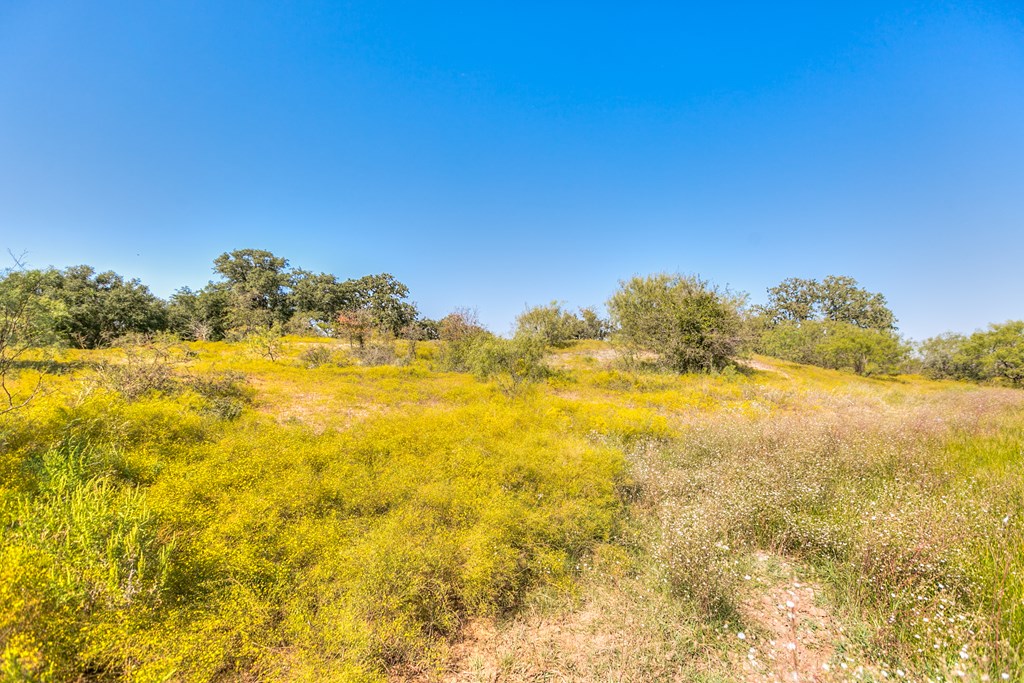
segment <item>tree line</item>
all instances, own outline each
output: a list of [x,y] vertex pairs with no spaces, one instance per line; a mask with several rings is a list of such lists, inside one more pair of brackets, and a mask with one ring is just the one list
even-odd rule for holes
[[260,335],[296,334],[346,338],[361,349],[375,339],[440,340],[441,368],[488,374],[495,369],[521,368],[523,378],[537,372],[544,350],[582,339],[613,339],[628,357],[678,372],[722,371],[748,352],[866,375],[918,371],[933,377],[1021,384],[1024,380],[1024,322],[1010,321],[970,335],[944,334],[915,345],[899,335],[896,318],[882,293],[868,291],[851,277],[830,275],[821,280],[790,278],[767,290],[766,304],[750,307],[747,296],[694,276],[671,274],[640,275],[622,282],[607,303],[607,319],[593,307],[570,310],[557,301],[527,309],[517,318],[514,338],[506,340],[487,332],[471,311],[460,309],[437,321],[424,317],[409,299],[409,288],[388,272],[344,279],[331,274],[290,267],[288,260],[265,250],[243,249],[220,254],[213,262],[214,279],[199,290],[182,288],[163,301],[138,280],[83,265],[61,269],[10,268],[0,279],[0,363],[11,362],[12,349],[58,343],[86,349],[104,346],[129,333],[169,332],[185,340],[238,340]]
[[396,335],[420,318],[415,305],[408,300],[409,288],[387,272],[342,280],[331,274],[289,267],[288,260],[265,250],[243,249],[222,254],[214,260],[213,271],[218,277],[199,290],[180,288],[166,302],[155,295],[139,279],[128,279],[111,271],[99,272],[85,264],[61,269],[10,269],[0,280],[0,287],[7,309],[20,299],[35,301],[36,333],[77,348],[99,348],[129,333],[171,332],[186,340],[241,339],[257,331],[272,329],[285,333],[333,335],[343,314],[358,316],[371,329]]
[[[749,307],[747,295],[721,288],[699,277],[658,273],[624,280],[607,303],[610,319],[602,322],[602,337],[610,335],[635,356],[646,354],[647,362],[680,372],[717,371],[730,366],[744,353],[752,352],[811,365],[869,375],[921,372],[933,378],[996,382],[1017,386],[1024,384],[1024,321],[1009,321],[969,335],[946,333],[917,344],[903,338],[898,331],[897,320],[883,294],[865,289],[852,277],[831,275],[821,279],[789,278],[767,289],[766,304]],[[517,334],[539,335],[548,341],[564,339],[560,308],[553,306],[532,308],[518,318]]]

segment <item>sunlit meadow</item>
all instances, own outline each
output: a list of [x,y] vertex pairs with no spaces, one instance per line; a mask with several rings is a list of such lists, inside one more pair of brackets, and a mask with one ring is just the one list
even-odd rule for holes
[[250,343],[151,343],[101,351],[69,351],[23,364],[16,382],[29,384],[45,369],[44,392],[25,408],[0,418],[0,675],[5,680],[231,681],[236,680],[1021,680],[1024,676],[1024,392],[907,377],[870,379],[758,357],[714,375],[676,375],[621,363],[612,345],[585,341],[547,356],[548,377],[509,392],[498,382],[436,369],[434,343],[400,344],[377,356],[357,356],[347,343],[291,337],[269,352]]

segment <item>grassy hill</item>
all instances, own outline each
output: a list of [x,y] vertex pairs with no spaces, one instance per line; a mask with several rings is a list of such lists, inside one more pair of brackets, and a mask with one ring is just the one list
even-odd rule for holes
[[432,343],[398,347],[394,365],[358,364],[346,342],[288,338],[272,352],[242,343],[162,343],[100,351],[71,351],[26,364],[16,381],[28,387],[45,366],[45,392],[26,408],[0,417],[0,670],[5,680],[338,680],[795,680],[1021,680],[1024,674],[1024,392],[907,377],[870,379],[758,357],[718,375],[676,375],[623,366],[607,343],[585,342],[551,353],[548,378],[513,394],[467,374],[436,372]]

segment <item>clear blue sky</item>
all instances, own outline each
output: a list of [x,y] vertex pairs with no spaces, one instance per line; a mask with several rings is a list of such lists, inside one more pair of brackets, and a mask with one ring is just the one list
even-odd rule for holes
[[161,295],[210,280],[213,257],[237,247],[267,248],[303,267],[351,276],[387,270],[408,284],[425,314],[439,316],[456,306],[475,306],[491,329],[504,333],[523,306],[560,299],[574,306],[603,303],[622,277],[657,271],[696,273],[763,299],[765,288],[789,276],[851,275],[888,298],[905,333],[917,339],[949,329],[964,331],[1024,315],[1024,5],[1018,2],[828,3],[438,3],[134,1],[58,2],[0,1],[0,247],[26,252],[33,266],[85,263],[139,277]]

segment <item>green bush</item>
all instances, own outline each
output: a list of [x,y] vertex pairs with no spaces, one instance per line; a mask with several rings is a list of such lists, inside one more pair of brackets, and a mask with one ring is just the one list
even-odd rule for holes
[[251,326],[244,337],[245,344],[253,355],[265,358],[271,361],[276,361],[282,356],[284,349],[283,343],[281,338],[283,330],[280,325],[275,324],[267,327],[256,325]]
[[529,384],[545,378],[547,371],[542,362],[545,348],[543,342],[532,336],[517,336],[510,340],[494,337],[486,337],[478,338],[470,350],[468,360],[471,370],[481,378],[494,380],[504,394],[511,396],[518,394]]
[[608,308],[617,331],[617,337],[630,349],[658,354],[661,364],[679,372],[717,370],[729,365],[740,349],[742,328],[740,312],[741,298],[720,290],[699,278],[679,275],[657,274],[622,282],[619,289],[608,302]]
[[592,310],[585,310],[587,317],[582,319],[570,311],[563,309],[558,302],[554,301],[546,306],[536,306],[528,309],[516,318],[516,336],[530,336],[538,339],[548,346],[556,347],[564,347],[574,340],[593,337],[598,338],[602,333],[600,321]]
[[88,447],[67,446],[47,452],[41,459],[37,491],[14,498],[0,512],[5,533],[0,541],[0,629],[3,667],[10,680],[77,680],[93,672],[116,678],[126,675],[120,650],[130,644],[110,638],[122,629],[124,614],[140,615],[158,608],[167,591],[173,542],[159,537],[158,522],[140,489],[118,483],[111,475],[96,471],[104,456]]
[[966,340],[960,354],[968,363],[977,368],[977,378],[1002,382],[1015,386],[1024,385],[1024,321],[1009,321],[1002,324],[991,324],[987,330],[974,333]]
[[833,369],[852,371],[862,375],[898,373],[909,356],[910,348],[894,331],[877,329],[861,328],[851,324],[839,322],[806,320],[801,322],[781,322],[763,331],[756,349],[764,354],[787,360]]
[[471,372],[470,357],[473,349],[480,341],[493,336],[481,326],[475,312],[468,309],[461,309],[453,312],[441,319],[438,324],[438,332],[440,343],[440,347],[437,359],[440,369],[453,372]]

